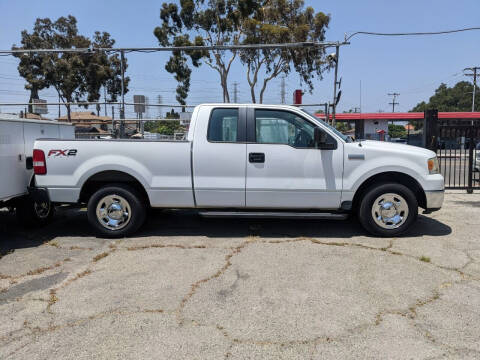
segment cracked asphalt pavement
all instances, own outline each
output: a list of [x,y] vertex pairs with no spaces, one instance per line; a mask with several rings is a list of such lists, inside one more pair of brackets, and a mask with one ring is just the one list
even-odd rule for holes
[[100,239],[91,234],[84,210],[71,208],[60,208],[53,224],[40,230],[22,229],[11,214],[0,211],[0,359],[340,359],[480,359],[480,194],[449,193],[441,211],[420,217],[414,228],[403,237],[386,239],[367,236],[355,220],[336,222],[331,221],[203,219],[188,211],[152,211],[145,227],[135,238],[115,240]]

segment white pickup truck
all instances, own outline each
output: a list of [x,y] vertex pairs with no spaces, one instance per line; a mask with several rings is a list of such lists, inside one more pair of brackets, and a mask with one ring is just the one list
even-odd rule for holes
[[37,189],[44,189],[53,203],[86,203],[89,222],[101,236],[122,238],[138,230],[145,220],[147,207],[164,208],[195,208],[203,216],[333,219],[344,219],[351,213],[356,213],[365,230],[379,236],[395,236],[407,230],[416,220],[419,206],[429,211],[437,210],[442,206],[444,194],[444,180],[439,171],[435,153],[418,147],[374,141],[354,141],[297,107],[272,105],[205,104],[195,107],[186,141],[112,140],[72,140],[42,139],[35,142],[34,161]]

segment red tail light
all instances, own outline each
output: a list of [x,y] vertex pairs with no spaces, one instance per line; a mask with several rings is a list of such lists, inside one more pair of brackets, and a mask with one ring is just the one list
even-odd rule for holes
[[33,152],[33,165],[34,173],[37,175],[44,175],[48,172],[47,171],[45,156],[44,152],[42,150],[34,149]]

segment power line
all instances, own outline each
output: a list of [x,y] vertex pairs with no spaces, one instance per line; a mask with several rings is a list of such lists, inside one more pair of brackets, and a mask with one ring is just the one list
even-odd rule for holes
[[394,33],[385,33],[373,32],[359,31],[354,33],[349,36],[345,35],[345,42],[347,42],[353,37],[357,35],[362,35],[385,36],[421,36],[436,35],[456,33],[469,31],[480,30],[480,27],[471,27],[467,28],[458,29],[433,32],[416,32]]
[[225,45],[193,46],[152,47],[113,48],[75,48],[53,49],[22,49],[0,50],[0,55],[6,56],[16,54],[45,53],[79,53],[92,54],[96,52],[103,52],[107,53],[118,52],[122,53],[137,52],[143,52],[147,53],[152,52],[157,52],[188,51],[200,51],[215,50],[219,51],[232,50],[265,49],[305,48],[317,47],[318,48],[324,48],[340,46],[350,44],[347,42],[340,42],[304,42],[288,43],[266,44]]
[[397,103],[396,100],[397,96],[401,95],[400,94],[395,92],[394,93],[390,93],[387,95],[392,96],[393,96],[393,101],[388,105],[392,105],[392,112],[395,112],[395,105],[399,105],[398,101]]

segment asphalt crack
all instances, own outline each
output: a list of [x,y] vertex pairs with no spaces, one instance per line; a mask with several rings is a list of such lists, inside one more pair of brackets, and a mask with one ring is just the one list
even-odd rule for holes
[[178,307],[176,312],[179,325],[183,325],[184,321],[183,315],[183,310],[189,300],[193,297],[200,286],[214,279],[218,278],[225,273],[226,270],[232,265],[231,260],[234,256],[240,253],[248,244],[252,242],[251,238],[247,238],[247,240],[238,246],[234,248],[230,253],[225,256],[225,264],[216,272],[214,274],[207,277],[199,280],[191,285],[190,290],[187,294],[181,301]]

